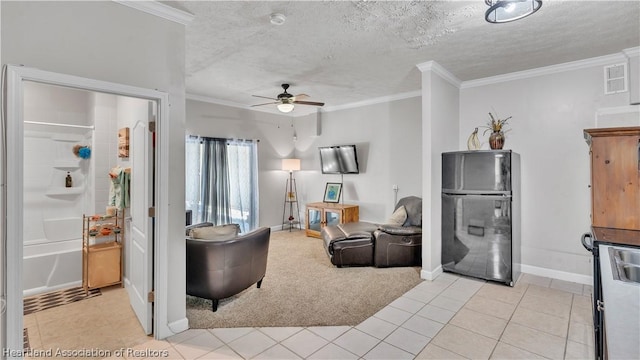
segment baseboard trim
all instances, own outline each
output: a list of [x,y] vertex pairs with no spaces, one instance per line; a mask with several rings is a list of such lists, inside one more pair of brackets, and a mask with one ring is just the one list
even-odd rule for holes
[[534,275],[546,277],[550,278],[578,283],[589,285],[593,285],[593,277],[591,276],[567,272],[551,269],[522,264],[521,269],[522,273],[526,273]]
[[186,317],[184,318],[174,322],[168,323],[167,325],[168,329],[173,333],[167,336],[163,337],[163,338],[180,333],[189,329],[189,322],[187,318]]
[[432,271],[427,271],[423,269],[421,270],[420,275],[422,279],[429,280],[431,281],[436,279],[439,275],[443,273],[443,269],[441,265],[440,264],[437,268]]

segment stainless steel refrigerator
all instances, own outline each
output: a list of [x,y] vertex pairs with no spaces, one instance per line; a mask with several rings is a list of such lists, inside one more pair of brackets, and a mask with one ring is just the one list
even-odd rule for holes
[[488,151],[473,151],[447,152],[442,154],[442,266],[444,271],[500,282],[513,286],[520,274],[521,253],[520,246],[520,155],[509,150],[490,150]]

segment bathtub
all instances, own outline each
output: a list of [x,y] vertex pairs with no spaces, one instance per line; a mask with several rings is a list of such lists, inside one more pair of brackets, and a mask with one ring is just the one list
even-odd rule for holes
[[26,241],[23,248],[23,297],[82,285],[82,218],[78,217],[67,218],[45,219],[43,225],[45,238]]

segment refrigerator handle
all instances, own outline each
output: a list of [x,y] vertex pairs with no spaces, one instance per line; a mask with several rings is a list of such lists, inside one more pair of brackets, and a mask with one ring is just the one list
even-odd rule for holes
[[[581,238],[581,241],[584,248],[590,252],[593,252],[593,235],[590,233],[584,233]],[[589,239],[589,241],[586,240]]]
[[471,194],[451,193],[443,192],[442,195],[444,197],[452,197],[472,199],[480,199],[487,200],[491,199],[496,200],[504,200],[511,199],[513,195],[507,194],[485,194],[487,195]]

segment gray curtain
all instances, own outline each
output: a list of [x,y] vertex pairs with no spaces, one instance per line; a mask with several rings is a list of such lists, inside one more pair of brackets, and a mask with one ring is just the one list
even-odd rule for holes
[[210,222],[217,225],[235,223],[239,225],[241,232],[248,232],[258,227],[258,187],[257,140],[241,140],[188,136],[186,140],[186,158],[185,201],[186,209],[192,211],[192,223]]
[[227,144],[226,139],[205,138],[201,138],[202,146],[201,170],[202,172],[200,186],[202,198],[198,212],[203,214],[202,222],[211,222],[215,225],[218,225],[231,223],[230,206],[230,188],[227,158]]

